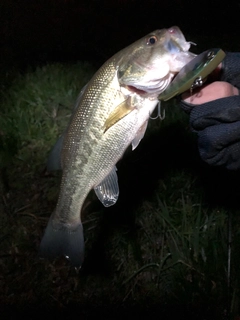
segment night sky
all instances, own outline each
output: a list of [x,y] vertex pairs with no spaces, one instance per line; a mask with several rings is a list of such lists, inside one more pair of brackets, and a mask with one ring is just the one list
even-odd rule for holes
[[[114,53],[153,30],[178,25],[189,40],[200,43],[199,49],[204,47],[203,41],[199,41],[200,36],[214,38],[213,44],[222,47],[224,44],[222,39],[235,39],[240,38],[240,1],[232,1],[202,0],[197,1],[189,0],[142,0],[104,0],[100,1],[84,0],[80,1],[74,0],[40,0],[36,1],[18,0],[1,0],[0,9],[0,66],[5,68],[14,66],[35,65],[53,61],[65,61],[90,60],[101,64]],[[240,49],[240,44],[236,44],[236,51]]]

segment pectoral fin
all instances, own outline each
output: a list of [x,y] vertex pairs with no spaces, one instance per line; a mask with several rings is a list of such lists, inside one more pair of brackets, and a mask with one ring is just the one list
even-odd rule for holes
[[116,167],[114,167],[107,177],[98,185],[94,188],[94,190],[98,198],[102,203],[106,208],[115,204],[118,198],[119,193],[118,180],[117,174],[116,171]]
[[129,99],[127,99],[117,106],[114,110],[109,116],[106,121],[104,125],[104,133],[112,126],[127,115],[134,109],[134,106],[131,105],[131,103],[129,103]]
[[140,128],[137,133],[135,137],[132,142],[132,150],[133,150],[137,147],[141,140],[144,136],[147,128],[148,122],[147,120]]

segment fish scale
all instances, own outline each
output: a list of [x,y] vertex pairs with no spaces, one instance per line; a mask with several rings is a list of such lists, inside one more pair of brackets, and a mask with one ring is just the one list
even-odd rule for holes
[[132,148],[135,149],[143,137],[151,114],[158,103],[158,96],[167,86],[175,74],[187,63],[196,56],[188,51],[190,44],[186,42],[183,35],[178,27],[167,29],[157,30],[122,50],[107,61],[96,73],[90,81],[82,90],[79,96],[69,124],[63,136],[59,138],[49,157],[48,169],[63,169],[59,196],[56,208],[50,218],[40,246],[40,254],[45,257],[52,258],[63,255],[69,258],[73,266],[78,267],[82,266],[84,255],[84,240],[81,219],[81,211],[85,200],[90,190],[93,188],[99,200],[107,207],[116,203],[119,193],[118,181],[116,171],[116,164],[123,155],[128,146],[132,144]]
[[[77,110],[67,131],[66,138],[63,145],[63,152],[71,155],[68,159],[68,166],[72,168],[63,174],[59,198],[60,200],[57,206],[55,215],[61,216],[63,224],[67,222],[63,220],[69,220],[69,216],[65,214],[67,207],[70,212],[76,212],[78,218],[80,210],[89,191],[86,190],[101,182],[104,176],[109,173],[109,162],[115,162],[115,159],[112,160],[113,156],[118,159],[121,155],[116,157],[116,152],[119,151],[119,144],[115,142],[116,148],[108,151],[104,144],[109,144],[111,141],[116,139],[117,135],[110,132],[105,136],[103,136],[103,127],[109,113],[114,106],[114,102],[116,95],[116,90],[106,87],[102,100],[96,99],[102,86],[102,78],[107,78],[112,84],[112,79],[116,73],[116,68],[113,68],[113,62],[110,65],[104,66],[100,69],[98,75],[95,80],[89,83],[89,90],[83,95],[81,109]],[[80,137],[79,132],[81,127],[88,128]],[[70,187],[65,181],[71,181]],[[73,220],[79,220],[72,214]],[[73,136],[78,138],[73,140]],[[81,176],[84,171],[85,175]],[[123,139],[121,135],[120,141]],[[99,141],[103,141],[102,145]],[[112,77],[109,79],[109,74]],[[122,95],[122,102],[124,98]],[[114,90],[114,96],[112,93]],[[94,113],[95,117],[92,116]]]

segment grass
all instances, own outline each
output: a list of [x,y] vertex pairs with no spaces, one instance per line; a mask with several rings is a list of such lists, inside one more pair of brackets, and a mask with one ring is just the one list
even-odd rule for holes
[[[112,315],[117,316],[120,306],[123,314],[129,305],[136,307],[135,313],[153,315],[156,307],[167,317],[184,308],[184,312],[194,312],[195,319],[221,317],[230,300],[232,313],[238,314],[239,292],[238,288],[239,278],[239,227],[238,211],[233,205],[239,196],[239,187],[230,193],[229,187],[236,177],[220,170],[210,169],[199,161],[195,137],[189,132],[188,118],[173,101],[166,103],[166,120],[150,120],[148,132],[135,152],[128,151],[119,164],[120,199],[113,208],[103,209],[93,194],[89,195],[84,212],[84,225],[86,244],[86,259],[82,270],[77,274],[63,258],[52,262],[38,259],[38,248],[45,227],[57,200],[60,175],[46,173],[45,164],[49,150],[66,126],[79,90],[88,80],[94,71],[90,64],[80,63],[69,65],[57,64],[47,65],[17,76],[10,86],[2,88],[0,127],[1,191],[0,214],[1,235],[0,250],[0,302],[5,311],[10,312],[7,307],[24,309],[36,307],[40,310],[55,308],[63,311],[70,306],[81,316],[91,317],[99,307],[107,319],[112,317],[107,312],[112,305]],[[228,216],[230,212],[233,222],[231,230],[233,234],[231,269],[231,284],[228,285],[227,269],[228,253]],[[217,193],[221,186],[223,194]]]
[[[47,150],[54,142],[57,135],[63,131],[75,102],[75,98],[78,93],[80,88],[86,83],[93,71],[91,67],[86,63],[81,63],[70,66],[58,64],[54,65],[48,65],[41,68],[39,67],[33,72],[18,76],[7,92],[2,92],[3,94],[0,123],[1,129],[1,144],[3,149],[0,157],[8,159],[15,154],[22,161],[29,161],[34,152],[41,152],[42,158],[38,157],[39,161],[43,161]],[[35,158],[32,164],[37,163]]]

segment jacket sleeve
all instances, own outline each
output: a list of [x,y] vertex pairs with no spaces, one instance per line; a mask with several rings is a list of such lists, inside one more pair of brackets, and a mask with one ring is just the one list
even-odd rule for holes
[[226,98],[219,99],[199,105],[190,111],[190,125],[193,131],[198,134],[198,147],[201,158],[210,165],[221,166],[225,166],[227,169],[234,170],[240,169],[240,96],[234,96]]
[[230,83],[240,89],[240,52],[227,52],[222,64],[222,69],[220,79],[220,81],[225,81]]

